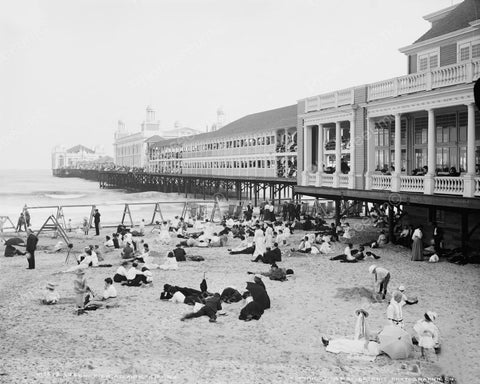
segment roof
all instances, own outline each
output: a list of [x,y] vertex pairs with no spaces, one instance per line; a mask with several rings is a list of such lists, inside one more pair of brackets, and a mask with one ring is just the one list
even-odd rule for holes
[[256,113],[245,116],[233,122],[226,125],[220,129],[215,131],[189,136],[166,140],[161,142],[162,145],[181,144],[186,141],[197,140],[206,140],[226,136],[235,136],[241,134],[258,133],[278,129],[296,127],[297,123],[297,104]]
[[162,141],[164,140],[164,138],[158,135],[153,135],[155,136],[152,136],[145,140],[146,143],[151,143]]
[[66,151],[68,153],[78,153],[82,151],[88,153],[94,154],[96,152],[82,145],[78,145],[71,148]]
[[469,23],[480,18],[480,0],[465,0],[452,9],[446,16],[432,23],[432,28],[413,43],[417,43],[437,37],[465,28],[469,27]]

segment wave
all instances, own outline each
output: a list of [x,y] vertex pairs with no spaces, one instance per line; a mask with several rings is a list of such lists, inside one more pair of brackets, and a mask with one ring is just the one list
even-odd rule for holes
[[46,197],[48,197],[54,199],[77,199],[86,196],[85,194],[77,194],[59,193],[55,193],[49,194],[47,193],[43,195]]

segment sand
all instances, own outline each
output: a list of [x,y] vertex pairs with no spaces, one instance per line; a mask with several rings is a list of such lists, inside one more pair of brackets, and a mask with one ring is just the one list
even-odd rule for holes
[[[418,296],[419,304],[403,308],[406,330],[412,332],[413,325],[428,309],[438,312],[437,324],[441,332],[442,352],[434,361],[421,360],[418,347],[414,357],[406,361],[392,360],[383,354],[371,362],[359,356],[326,353],[320,337],[353,337],[356,309],[361,307],[369,311],[368,323],[371,331],[379,331],[386,322],[386,302],[372,302],[369,293],[373,282],[367,270],[372,261],[349,264],[329,261],[325,255],[303,255],[285,256],[279,266],[293,269],[296,273],[285,282],[264,280],[273,305],[259,321],[244,322],[237,319],[244,303],[224,304],[225,316],[219,316],[217,323],[209,323],[206,317],[181,322],[180,317],[191,310],[190,306],[159,301],[164,283],[198,288],[206,271],[209,291],[216,292],[230,285],[244,291],[248,271],[267,271],[268,265],[250,262],[251,255],[229,256],[225,248],[189,248],[186,253],[205,256],[205,262],[181,262],[178,272],[154,270],[154,286],[150,288],[125,287],[116,284],[121,307],[94,311],[80,316],[74,314],[73,274],[51,274],[65,269],[65,253],[53,254],[37,251],[35,271],[27,270],[25,257],[0,258],[1,286],[0,306],[0,382],[17,383],[111,383],[352,383],[403,383],[432,382],[441,374],[453,376],[461,383],[474,383],[480,376],[480,320],[478,292],[480,281],[478,264],[462,266],[446,263],[411,262],[409,252],[400,247],[389,245],[375,253],[382,257],[374,263],[388,268],[392,272],[391,290],[401,284],[406,285],[408,294]],[[112,277],[120,261],[118,251],[103,255],[114,267],[88,269],[87,278],[90,286],[100,293],[105,277]],[[62,302],[53,306],[39,305],[39,299],[46,281],[57,282]],[[74,237],[75,250],[87,244],[99,244],[112,229],[105,228],[101,237]],[[375,235],[378,230],[363,226],[352,242],[357,244]],[[151,234],[145,237],[152,249],[164,255],[170,247],[155,245]],[[52,246],[57,240],[41,234],[39,246]],[[340,254],[345,245],[336,243],[333,255]],[[414,364],[420,366],[420,372],[410,372]],[[293,238],[298,240],[303,233],[296,232]],[[226,247],[235,246],[237,240]]]

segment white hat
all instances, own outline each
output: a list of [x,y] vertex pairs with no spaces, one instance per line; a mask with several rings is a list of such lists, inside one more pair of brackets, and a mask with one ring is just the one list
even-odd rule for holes
[[405,291],[405,286],[401,285],[398,287],[398,290],[402,292]]
[[429,317],[432,322],[434,322],[435,321],[437,316],[436,312],[431,311],[427,311],[426,313],[428,317]]
[[369,273],[374,273],[374,272],[377,267],[376,265],[371,265],[369,268]]

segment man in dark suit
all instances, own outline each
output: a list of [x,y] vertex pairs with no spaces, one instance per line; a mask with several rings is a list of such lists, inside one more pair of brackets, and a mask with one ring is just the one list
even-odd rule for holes
[[38,241],[38,240],[37,236],[33,233],[31,227],[27,228],[28,238],[27,236],[26,250],[28,255],[27,258],[28,264],[28,268],[26,269],[35,269],[35,252]]
[[98,210],[99,209],[95,209],[94,214],[94,223],[96,232],[96,236],[99,236],[100,234],[100,217],[101,215]]

